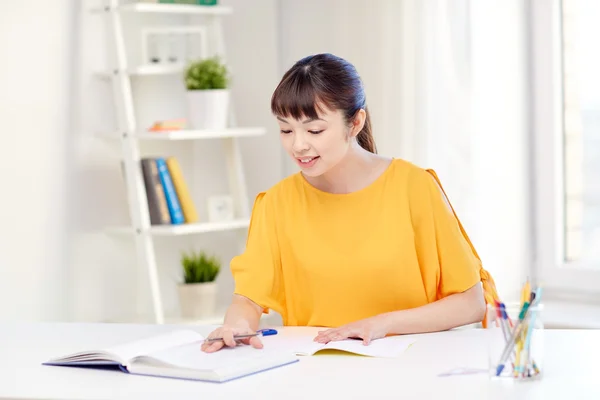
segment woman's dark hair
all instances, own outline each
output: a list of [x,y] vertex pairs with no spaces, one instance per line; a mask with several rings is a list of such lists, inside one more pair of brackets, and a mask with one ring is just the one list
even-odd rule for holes
[[271,104],[271,109],[274,114],[284,118],[291,117],[295,119],[306,118],[318,118],[319,103],[332,110],[342,110],[347,123],[353,120],[359,110],[364,109],[366,113],[366,118],[364,126],[357,136],[357,140],[360,146],[369,152],[377,153],[371,127],[369,112],[366,106],[366,99],[362,82],[355,68],[352,64],[341,58],[328,53],[308,56],[298,61],[286,72],[272,95]]

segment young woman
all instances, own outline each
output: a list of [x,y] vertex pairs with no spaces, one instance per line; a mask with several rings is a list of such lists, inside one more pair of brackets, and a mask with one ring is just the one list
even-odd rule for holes
[[[435,173],[418,167],[404,160],[377,156],[362,82],[354,67],[345,60],[330,54],[319,54],[299,60],[283,77],[272,97],[271,108],[279,123],[282,146],[302,170],[258,195],[254,204],[245,252],[231,261],[231,268],[235,282],[235,293],[222,326],[208,336],[223,339],[202,345],[205,352],[213,352],[223,347],[236,345],[234,335],[256,332],[261,314],[271,309],[281,313],[284,325],[325,327],[314,340],[324,343],[351,337],[362,338],[365,344],[386,335],[439,331],[484,320],[487,303],[497,298],[493,280],[482,267],[481,262],[445,195]],[[263,345],[257,336],[241,342],[261,349]]]

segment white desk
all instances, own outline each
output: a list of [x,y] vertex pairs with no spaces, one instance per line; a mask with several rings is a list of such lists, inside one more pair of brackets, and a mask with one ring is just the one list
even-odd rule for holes
[[[0,324],[0,399],[39,399],[225,399],[256,400],[277,399],[375,399],[379,398],[416,399],[600,399],[600,330],[547,330],[545,340],[545,375],[542,380],[526,382],[489,381],[487,374],[440,377],[436,374],[459,366],[486,368],[486,348],[481,329],[466,330],[420,335],[417,342],[398,359],[379,359],[347,355],[324,355],[301,358],[300,362],[248,377],[221,384],[129,375],[118,371],[42,366],[48,358],[86,348],[118,343],[175,328],[174,326],[110,324]],[[198,332],[207,334],[212,327],[197,327]]]

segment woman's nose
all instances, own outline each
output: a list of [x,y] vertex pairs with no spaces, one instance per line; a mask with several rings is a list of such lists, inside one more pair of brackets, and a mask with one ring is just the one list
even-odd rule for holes
[[294,151],[299,153],[308,150],[309,146],[307,141],[305,139],[303,134],[296,134],[294,136],[293,149]]

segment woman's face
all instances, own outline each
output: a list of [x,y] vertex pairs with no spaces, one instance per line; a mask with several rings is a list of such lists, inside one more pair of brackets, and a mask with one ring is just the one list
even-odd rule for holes
[[323,112],[319,114],[317,119],[302,118],[299,120],[277,117],[280,128],[280,137],[285,150],[307,176],[315,177],[323,174],[340,162],[346,154],[350,145],[350,139],[352,135],[352,127],[346,124],[343,115],[339,110],[335,111],[322,107]]

